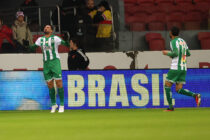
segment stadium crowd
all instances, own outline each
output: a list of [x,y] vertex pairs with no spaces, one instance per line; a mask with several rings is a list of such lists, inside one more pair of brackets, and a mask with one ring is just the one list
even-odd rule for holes
[[[112,15],[109,3],[107,1],[103,0],[96,6],[94,0],[64,0],[60,8],[60,14],[61,30],[69,33],[71,38],[76,38],[80,41],[80,46],[87,51],[96,51],[103,47],[108,47],[109,45],[107,42],[111,39],[112,23]],[[33,36],[32,32],[42,31],[39,26],[39,14],[37,9],[38,3],[34,0],[25,0],[20,6],[18,11],[16,13],[16,19],[12,24],[11,28],[3,24],[4,19],[2,19],[7,17],[0,17],[0,53],[26,53],[30,52],[28,46],[32,45],[35,40]],[[58,13],[56,9],[52,14],[51,19],[54,25],[58,25]],[[59,35],[62,36],[62,33]]]

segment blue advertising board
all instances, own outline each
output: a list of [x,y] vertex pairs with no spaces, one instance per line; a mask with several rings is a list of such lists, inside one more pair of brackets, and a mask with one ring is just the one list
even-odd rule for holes
[[[65,95],[65,109],[105,109],[138,108],[166,108],[168,104],[166,98],[164,91],[164,80],[168,71],[164,69],[157,70],[117,70],[95,71],[63,71],[63,80]],[[0,110],[43,110],[50,109],[50,102],[48,89],[43,77],[42,71],[34,71],[16,72],[10,71],[12,72],[0,72]],[[210,107],[210,69],[188,69],[186,80],[187,83],[184,88],[201,94],[202,98],[202,102],[201,107]],[[173,96],[173,104],[177,107],[196,107],[195,100],[191,97],[186,96],[176,93],[174,85],[172,88]],[[59,97],[57,101],[59,105]]]

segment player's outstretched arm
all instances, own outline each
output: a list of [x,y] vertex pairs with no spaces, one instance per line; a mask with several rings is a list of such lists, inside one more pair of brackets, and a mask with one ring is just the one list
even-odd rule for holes
[[63,40],[62,39],[61,44],[67,47],[70,47],[69,41],[65,41]]
[[186,51],[186,54],[188,57],[192,55],[191,54],[188,48]]
[[34,44],[30,46],[29,47],[29,51],[31,52],[35,52],[36,50],[36,48],[40,47],[35,44]]
[[61,40],[61,44],[65,46],[70,47],[69,41],[70,37],[70,36],[68,32],[65,32],[63,36],[63,40]]

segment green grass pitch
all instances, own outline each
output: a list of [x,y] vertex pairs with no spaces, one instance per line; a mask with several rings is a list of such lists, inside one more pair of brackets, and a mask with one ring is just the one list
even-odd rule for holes
[[190,108],[188,109],[177,109],[173,112],[163,112],[163,109],[147,109],[101,110],[68,110],[63,114],[50,114],[49,111],[0,111],[0,140],[205,140],[210,139],[210,108]]

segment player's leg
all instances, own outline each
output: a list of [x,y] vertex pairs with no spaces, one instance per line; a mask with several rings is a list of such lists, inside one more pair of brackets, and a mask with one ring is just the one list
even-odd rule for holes
[[56,85],[58,89],[58,93],[60,98],[60,102],[59,113],[63,113],[64,111],[64,90],[62,80],[56,80]]
[[186,75],[186,71],[182,71],[180,74],[179,78],[176,85],[176,91],[180,94],[188,96],[195,98],[197,106],[199,107],[201,102],[201,98],[200,94],[195,93],[186,89],[183,89],[183,84],[186,83],[186,79],[185,81]]
[[53,72],[53,76],[56,82],[56,85],[58,89],[58,92],[60,100],[60,104],[59,111],[60,113],[64,112],[64,90],[62,80],[62,72],[60,62],[59,58],[58,60],[57,58],[54,62],[54,66],[52,70]]
[[177,78],[176,74],[177,76],[177,71],[175,70],[169,70],[169,71],[166,78],[165,85],[165,90],[167,99],[169,106],[169,108],[165,111],[173,111],[174,109],[172,102],[172,94],[171,89],[172,85],[176,82]]
[[170,107],[166,110],[171,111],[173,111],[174,110],[172,102],[172,95],[171,88],[173,84],[173,83],[170,82],[166,80],[165,83],[165,91],[167,99],[169,106]]
[[51,113],[54,113],[58,107],[56,103],[56,97],[55,92],[54,81],[52,75],[52,73],[48,67],[48,64],[44,64],[44,69],[43,71],[45,80],[46,80],[48,86],[50,98],[51,100],[51,104],[52,108],[51,109]]

